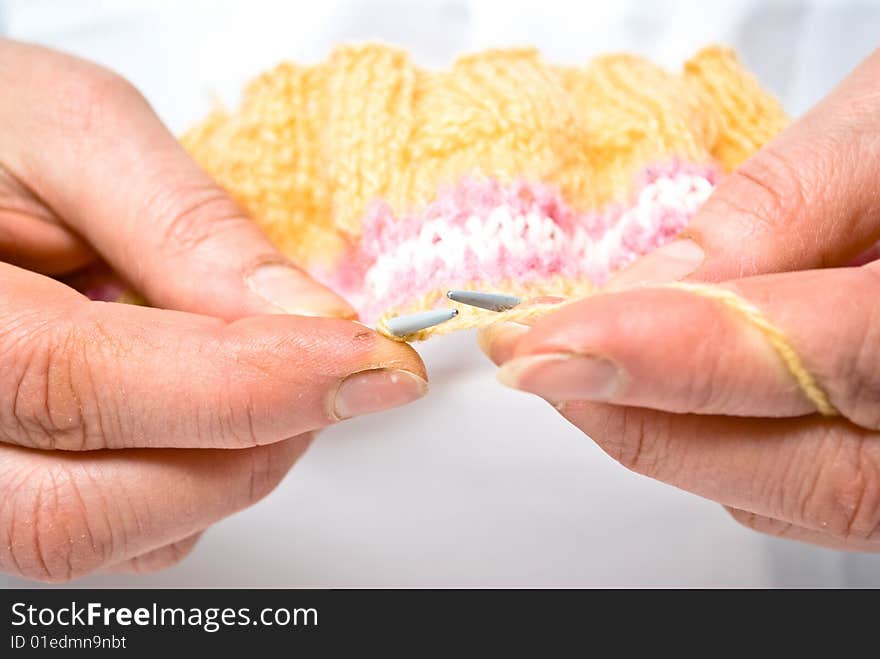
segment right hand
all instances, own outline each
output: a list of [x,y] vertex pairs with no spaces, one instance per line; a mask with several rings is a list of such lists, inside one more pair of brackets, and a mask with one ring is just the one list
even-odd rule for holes
[[[426,393],[423,363],[409,346],[386,339],[349,319],[355,314],[345,302],[288,263],[238,208],[183,151],[138,93],[121,78],[89,63],[32,46],[0,40],[0,231],[0,293],[0,538],[0,570],[28,578],[61,582],[108,567],[141,571],[176,563],[207,526],[259,500],[273,488],[309,446],[311,432],[339,420],[400,405]],[[46,275],[68,272],[100,257],[162,309],[91,301]]]
[[[481,339],[488,355],[501,366],[501,381],[554,402],[555,409],[629,469],[723,504],[737,521],[764,533],[842,550],[880,552],[880,319],[876,303],[880,289],[880,259],[849,267],[880,239],[880,197],[876,184],[880,152],[880,50],[865,61],[826,98],[721,182],[679,239],[645,256],[612,279],[601,294],[565,306],[526,325],[509,323],[485,329]],[[683,279],[690,284],[710,282],[756,309],[771,328],[717,300],[657,285]]]

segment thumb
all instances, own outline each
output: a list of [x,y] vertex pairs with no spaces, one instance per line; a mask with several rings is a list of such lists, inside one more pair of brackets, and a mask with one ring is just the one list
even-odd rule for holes
[[0,98],[0,122],[15,128],[0,135],[0,146],[17,178],[26,181],[48,207],[94,247],[128,282],[157,306],[206,314],[228,319],[266,313],[350,317],[357,314],[343,299],[315,282],[285,258],[246,216],[240,207],[193,162],[152,111],[145,99],[127,82],[109,71],[77,59],[21,43],[0,42],[0,80],[14,92]]
[[678,240],[644,257],[609,281],[609,289],[625,288],[637,283],[655,283],[686,278],[705,281],[719,281],[759,274],[846,265],[880,239],[880,197],[876,193],[876,172],[880,154],[880,50],[857,67],[830,95],[722,181]]

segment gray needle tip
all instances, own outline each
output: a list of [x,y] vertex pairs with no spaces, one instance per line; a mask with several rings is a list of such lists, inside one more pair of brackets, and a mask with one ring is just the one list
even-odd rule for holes
[[458,309],[442,309],[421,312],[409,315],[396,317],[388,320],[387,325],[388,330],[397,337],[404,337],[424,329],[426,329],[447,321],[458,315]]
[[512,308],[520,304],[522,300],[516,296],[505,294],[463,290],[451,290],[447,292],[447,296],[450,300],[471,306],[493,311],[504,311]]

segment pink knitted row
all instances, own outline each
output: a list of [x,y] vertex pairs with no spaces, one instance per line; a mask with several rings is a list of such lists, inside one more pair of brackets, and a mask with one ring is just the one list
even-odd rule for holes
[[489,289],[508,279],[526,284],[558,277],[602,284],[613,272],[675,237],[712,191],[718,177],[714,167],[681,162],[646,168],[638,177],[632,201],[627,204],[613,203],[598,211],[579,213],[572,209],[552,186],[524,181],[506,185],[493,180],[464,179],[456,186],[439,191],[437,198],[420,211],[397,218],[386,202],[378,200],[370,205],[365,215],[362,241],[343,260],[335,272],[312,272],[317,278],[350,300],[367,323],[373,321],[387,309],[401,306],[431,290],[475,284]]

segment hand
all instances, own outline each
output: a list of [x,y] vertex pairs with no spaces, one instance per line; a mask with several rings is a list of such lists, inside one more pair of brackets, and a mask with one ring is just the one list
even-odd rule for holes
[[[306,449],[313,431],[336,421],[405,403],[425,393],[424,368],[414,351],[347,320],[306,316],[354,316],[346,303],[289,264],[219,188],[190,160],[136,91],[119,77],[80,60],[22,44],[0,40],[0,261],[0,340],[0,538],[0,570],[38,580],[66,580],[102,568],[145,570],[168,566],[187,552],[203,528],[267,495]],[[101,257],[161,309],[95,302],[43,274],[65,272]]]
[[[506,324],[488,328],[480,338],[486,352],[502,367],[498,377],[505,383],[551,400],[565,417],[595,440],[605,451],[631,469],[724,504],[737,520],[762,532],[840,549],[880,551],[880,278],[880,262],[844,268],[880,239],[880,53],[875,54],[850,75],[832,94],[720,184],[679,240],[647,256],[616,277],[607,293],[567,305],[527,326]],[[809,371],[841,415],[821,417],[762,333],[718,302],[680,290],[643,285],[679,279],[719,283],[757,306],[765,317],[782,330]]]

